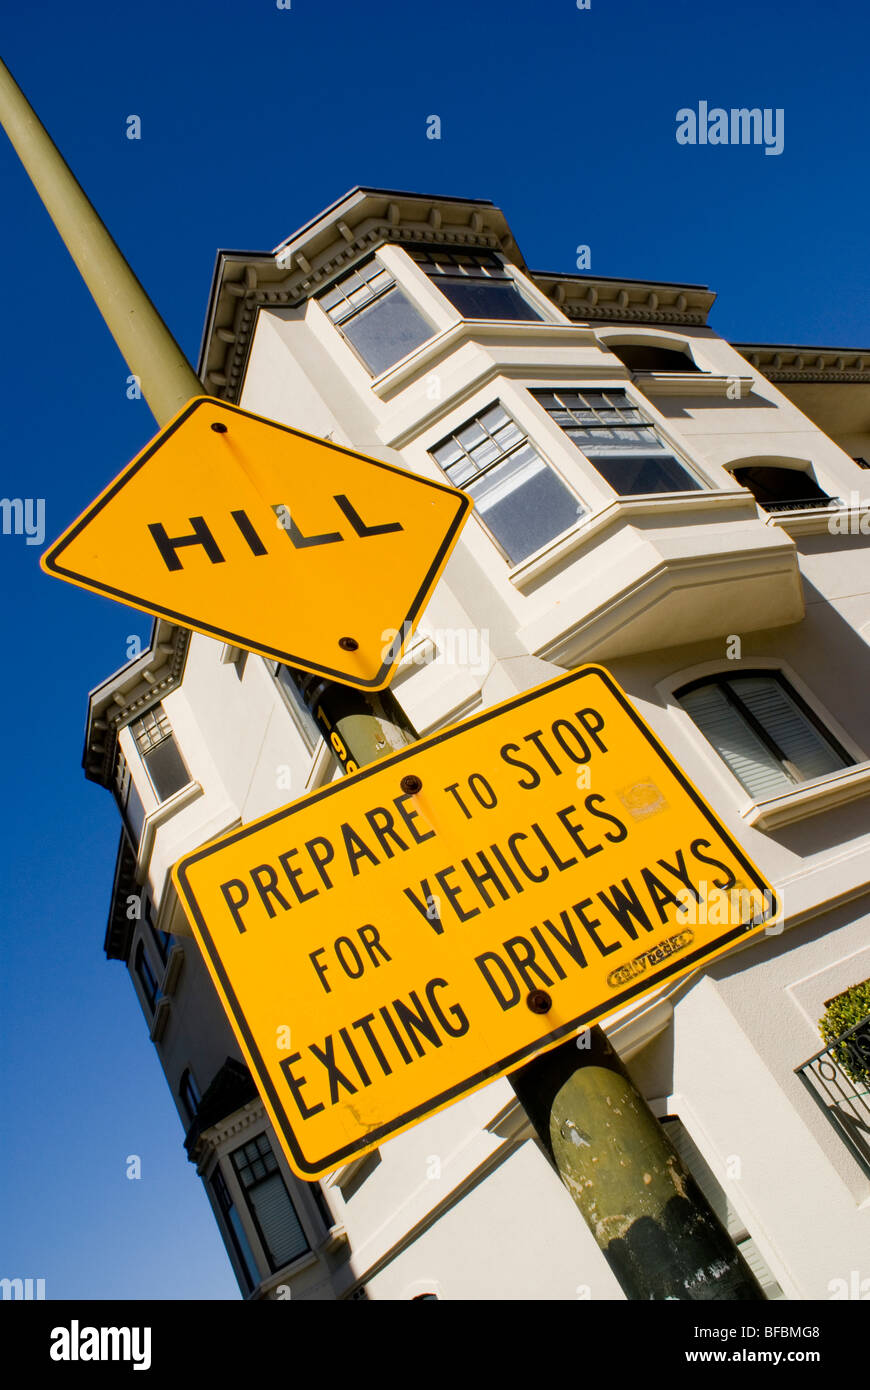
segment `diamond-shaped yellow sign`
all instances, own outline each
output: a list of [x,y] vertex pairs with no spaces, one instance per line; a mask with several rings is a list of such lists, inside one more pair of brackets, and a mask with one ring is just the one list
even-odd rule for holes
[[206,396],[190,401],[41,558],[45,572],[224,641],[359,688],[379,690],[388,684],[400,656],[400,640],[410,635],[447,560],[473,503],[464,493]]

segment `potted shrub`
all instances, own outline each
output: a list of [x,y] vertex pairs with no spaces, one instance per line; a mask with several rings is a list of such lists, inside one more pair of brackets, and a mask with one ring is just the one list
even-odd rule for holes
[[838,1043],[832,1055],[844,1073],[857,1084],[870,1084],[870,978],[853,986],[825,1003],[825,1013],[819,1022],[819,1030],[826,1044]]

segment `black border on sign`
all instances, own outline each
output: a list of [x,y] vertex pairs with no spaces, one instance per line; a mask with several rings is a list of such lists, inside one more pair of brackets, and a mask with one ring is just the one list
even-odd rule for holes
[[[156,616],[172,620],[201,633],[221,639],[228,643],[361,689],[382,690],[399,658],[390,664],[384,662],[374,677],[364,680],[347,671],[316,663],[299,654],[263,645],[251,645],[250,640],[238,633],[231,632],[103,583],[59,564],[58,559],[69,545],[186,420],[201,406],[216,407],[265,424],[392,473],[409,476],[406,470],[245,410],[216,398],[196,397],[180,414],[108,487],[56,543],[41,556],[42,568],[55,576],[79,584],[90,591],[106,595]],[[473,504],[470,498],[446,484],[416,475],[411,475],[420,483],[455,497],[458,503],[456,513],[399,629],[415,620],[425,605],[440,571]]]
[[253,823],[230,833],[180,860],[173,871],[201,932],[213,966],[231,1006],[238,1031],[243,1037],[255,1065],[257,1085],[268,1095],[283,1136],[301,1172],[314,1177],[337,1168],[363,1149],[370,1149],[422,1117],[436,1111],[492,1078],[513,1070],[526,1059],[552,1047],[557,1042],[703,958],[754,930],[779,912],[779,898],[773,893],[774,908],[768,915],[730,929],[689,956],[681,956],[656,973],[652,982],[648,975],[608,1000],[605,1006],[592,1009],[437,1096],[312,1164],[302,1153],[286,1114],[285,1104],[278,1095],[229,980],[187,878],[187,867],[266,827],[341,791],[349,779],[357,783],[489,720],[590,675],[599,677],[720,837],[724,840],[755,886],[766,896],[770,887],[668,753],[603,666],[587,665],[428,737],[365,768]]

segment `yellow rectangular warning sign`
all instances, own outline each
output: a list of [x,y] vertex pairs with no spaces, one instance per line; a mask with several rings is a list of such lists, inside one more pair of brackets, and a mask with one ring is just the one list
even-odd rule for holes
[[206,846],[178,863],[173,879],[292,1168],[306,1179],[322,1175],[662,983],[696,967],[772,921],[779,914],[775,894],[605,670],[587,666],[449,728]]

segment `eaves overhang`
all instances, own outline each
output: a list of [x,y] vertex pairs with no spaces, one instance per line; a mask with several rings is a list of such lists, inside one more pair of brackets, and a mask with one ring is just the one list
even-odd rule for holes
[[823,384],[832,383],[870,384],[870,349],[778,344],[734,343],[733,347],[770,381],[792,383],[806,382]]
[[296,308],[333,279],[384,243],[464,246],[498,251],[530,278],[572,321],[704,327],[715,295],[704,286],[530,271],[502,211],[490,201],[359,187],[350,191],[269,252],[220,251],[216,260],[197,371],[208,394],[235,402],[239,401],[258,312],[262,307]]
[[90,692],[82,764],[87,778],[107,788],[111,787],[118,732],[181,683],[190,637],[188,629],[158,618],[154,624],[150,646]]

